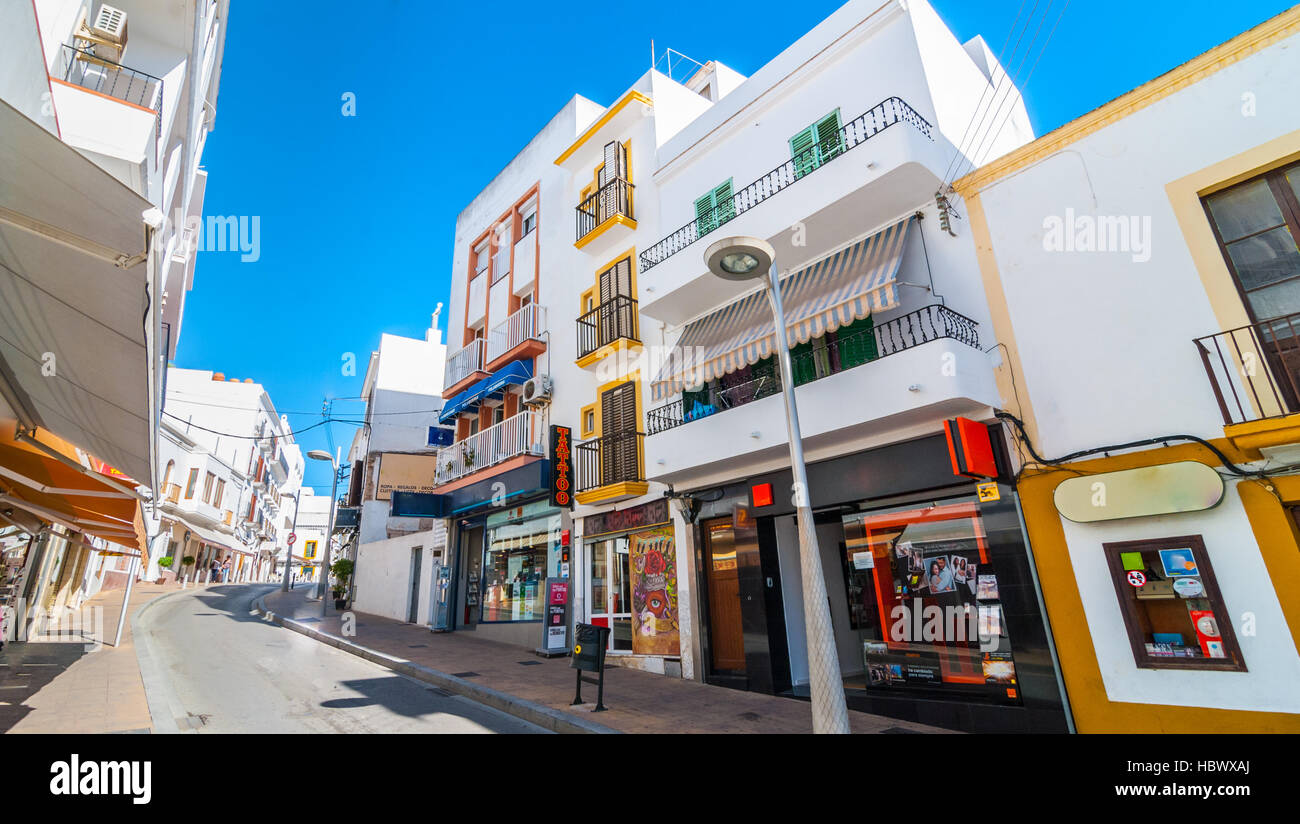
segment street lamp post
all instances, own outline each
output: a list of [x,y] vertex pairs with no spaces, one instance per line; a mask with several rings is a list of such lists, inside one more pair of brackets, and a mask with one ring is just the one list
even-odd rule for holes
[[326,616],[328,601],[326,594],[328,584],[331,544],[334,524],[339,468],[339,460],[341,460],[341,447],[339,447],[337,456],[332,456],[323,450],[313,450],[308,452],[308,458],[330,462],[331,467],[332,481],[330,514],[325,543],[320,577],[318,585],[318,593],[322,603],[322,617]]
[[788,336],[773,246],[760,239],[747,237],[732,237],[715,242],[706,250],[705,258],[710,271],[721,279],[747,281],[766,277],[767,293],[775,321],[776,344],[786,416],[800,544],[801,570],[814,733],[848,734],[850,729],[821,560],[815,532],[792,375]]

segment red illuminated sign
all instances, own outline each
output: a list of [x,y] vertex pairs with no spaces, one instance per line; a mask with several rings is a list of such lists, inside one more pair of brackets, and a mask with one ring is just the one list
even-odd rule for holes
[[573,467],[571,461],[571,427],[552,425],[550,429],[551,471],[550,502],[552,506],[572,508],[573,504]]
[[965,418],[957,418],[944,421],[944,428],[954,474],[974,478],[996,478],[998,474],[988,427],[980,422]]
[[753,507],[761,507],[773,505],[773,492],[771,483],[758,484],[751,488],[751,498]]

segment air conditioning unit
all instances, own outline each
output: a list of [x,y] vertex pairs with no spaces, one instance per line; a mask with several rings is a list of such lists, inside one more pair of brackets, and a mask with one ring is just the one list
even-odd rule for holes
[[126,12],[106,4],[102,4],[91,28],[94,34],[121,47],[125,47],[127,36],[127,16]]
[[537,406],[544,405],[550,402],[553,391],[553,383],[550,375],[539,375],[531,378],[523,384],[522,399],[524,404],[531,406]]

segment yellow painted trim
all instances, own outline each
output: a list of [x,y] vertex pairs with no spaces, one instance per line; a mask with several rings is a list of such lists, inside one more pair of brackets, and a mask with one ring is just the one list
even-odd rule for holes
[[575,242],[575,248],[582,249],[615,225],[623,225],[634,231],[637,227],[637,222],[633,219],[620,213],[612,215],[591,232]]
[[1251,321],[1218,243],[1201,199],[1209,194],[1300,159],[1300,129],[1257,146],[1166,184],[1166,193],[1220,328],[1206,331],[1206,334],[1240,328]]
[[1027,433],[1034,443],[1041,443],[1023,366],[1019,353],[1009,308],[981,199],[978,193],[974,193],[966,203],[980,273],[990,312],[995,340],[1002,344],[1002,359],[995,371],[995,381],[1004,409],[1015,407],[1015,414],[1024,422]]
[[[1051,626],[1077,730],[1084,733],[1143,732],[1191,732],[1214,733],[1280,731],[1300,732],[1300,714],[1231,710],[1111,701],[1107,696],[1068,551],[1062,520],[1053,503],[1053,491],[1060,482],[1081,472],[1107,472],[1191,459],[1212,466],[1220,465],[1212,451],[1192,443],[1072,463],[1069,470],[1025,471],[1017,487]],[[1295,581],[1300,574],[1300,548],[1294,525],[1283,505],[1260,483],[1248,481],[1236,486],[1272,581]],[[1294,640],[1300,650],[1300,594],[1292,587],[1274,587]],[[1213,442],[1235,464],[1259,459],[1259,453],[1238,449],[1224,439]],[[1284,499],[1300,502],[1300,478],[1273,478]]]
[[592,137],[606,125],[624,108],[634,102],[639,102],[648,106],[653,106],[653,100],[648,96],[635,90],[631,90],[618,100],[569,147],[553,162],[558,166],[563,164]]
[[1184,88],[1300,31],[1300,6],[1296,6],[1211,49],[1183,64],[1002,157],[954,181],[953,188],[965,196],[1028,166],[1101,129],[1157,102]]
[[[594,437],[596,432],[600,432],[600,404],[597,402],[580,407],[580,437],[586,439]],[[592,424],[589,428],[586,423],[589,414],[592,420]]]
[[604,486],[576,494],[575,499],[578,504],[586,505],[616,498],[636,497],[646,494],[648,487],[648,482],[632,482],[628,481]]
[[586,368],[609,356],[625,350],[630,353],[635,350],[639,350],[642,346],[640,342],[625,338],[620,338],[575,361],[576,365],[582,368]]
[[1284,417],[1253,421],[1225,426],[1224,431],[1227,438],[1239,448],[1256,450],[1293,444],[1300,444],[1300,414],[1292,414]]

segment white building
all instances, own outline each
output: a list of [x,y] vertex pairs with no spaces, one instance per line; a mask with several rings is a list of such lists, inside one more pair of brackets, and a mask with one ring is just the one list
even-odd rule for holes
[[[182,225],[201,221],[206,174],[200,165],[204,143],[215,116],[225,37],[226,0],[119,0],[111,5],[93,0],[37,0],[0,4],[0,224],[0,327],[14,331],[0,357],[0,421],[33,449],[57,453],[85,467],[97,503],[48,492],[21,480],[0,490],[21,521],[37,531],[26,556],[23,592],[29,603],[72,604],[100,587],[125,584],[135,555],[146,554],[148,540],[135,529],[141,513],[126,511],[121,501],[157,500],[161,473],[159,432],[166,366],[179,334],[184,298],[193,281],[195,256]],[[21,455],[0,456],[5,467],[20,467]]]
[[1005,348],[998,374],[1000,405],[1022,421],[1037,464],[1023,473],[1018,486],[1076,724],[1082,732],[1228,732],[1300,730],[1300,600],[1292,583],[1300,571],[1296,513],[1300,502],[1300,406],[1294,341],[1300,313],[1300,115],[1293,101],[1300,68],[1300,9],[1292,8],[956,182],[976,240],[982,277],[994,306],[994,332]]
[[445,563],[446,527],[442,518],[403,515],[394,512],[394,493],[430,492],[436,471],[434,459],[440,444],[449,442],[451,433],[438,425],[447,348],[438,327],[442,308],[440,303],[422,340],[383,333],[378,350],[371,354],[361,393],[366,401],[365,425],[356,434],[348,457],[353,466],[347,509],[340,515],[340,522],[356,523],[351,556],[356,564],[353,593],[355,609],[405,621],[428,623],[430,614],[430,597],[434,565]]
[[[453,627],[528,646],[539,644],[544,579],[568,579],[573,620],[609,627],[610,662],[739,688],[793,695],[808,694],[804,618],[785,420],[774,359],[774,325],[761,289],[710,275],[703,253],[716,239],[743,234],[772,243],[783,280],[810,481],[842,675],[852,706],[966,728],[1065,728],[1064,714],[1029,570],[1010,485],[988,502],[950,463],[943,422],[962,416],[1000,453],[995,341],[971,235],[941,197],[951,169],[999,156],[1034,137],[1018,93],[981,38],[959,43],[926,2],[849,2],[748,78],[711,60],[684,78],[650,70],[606,108],[575,96],[464,210],[457,221],[452,293],[444,420],[456,422],[458,442],[440,451],[430,508],[448,516],[455,555]],[[939,533],[947,534],[954,567],[996,569],[1006,587],[997,608],[1016,618],[989,650],[924,648],[907,672],[889,635],[892,609],[914,592],[896,581],[887,539],[918,548],[916,564],[938,554]],[[572,457],[574,508],[554,507],[557,464]],[[998,127],[977,141],[964,140],[986,98],[999,105]],[[572,456],[547,438],[551,423],[571,428]],[[964,596],[952,586],[951,570],[942,596],[974,607],[974,575]],[[994,530],[1005,536],[995,551],[984,539]],[[1009,480],[1001,454],[993,475]]]
[[[248,379],[226,378],[222,372],[169,368],[166,412],[161,433],[163,467],[162,500],[154,515],[156,536],[146,580],[158,576],[158,559],[172,556],[171,574],[183,572],[181,560],[188,555],[196,560],[191,569],[202,578],[212,563],[231,558],[230,580],[266,580],[281,571],[304,469],[304,458],[286,418],[278,414],[263,386]],[[294,549],[296,562],[302,551],[301,544]]]

